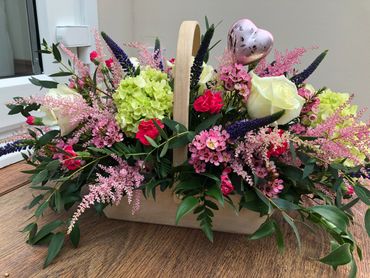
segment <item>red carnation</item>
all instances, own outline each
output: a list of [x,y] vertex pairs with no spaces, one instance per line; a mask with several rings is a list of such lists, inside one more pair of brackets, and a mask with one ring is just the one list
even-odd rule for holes
[[35,117],[33,116],[28,116],[26,120],[26,123],[30,125],[34,125],[35,119]]
[[107,66],[110,70],[112,68],[113,64],[114,63],[113,58],[109,58],[111,59],[105,60],[106,67]]
[[221,110],[223,106],[223,101],[221,96],[221,92],[212,92],[212,91],[208,89],[206,90],[205,90],[202,96],[198,97],[195,101],[193,105],[195,111],[200,112],[208,112],[212,114],[219,113]]
[[136,133],[136,137],[142,144],[146,145],[150,145],[150,144],[145,137],[146,136],[147,136],[153,139],[157,138],[159,134],[158,130],[153,122],[154,120],[161,128],[165,128],[162,122],[158,119],[151,119],[149,120],[142,120],[139,125],[138,128],[138,132]]
[[99,56],[97,52],[96,51],[92,51],[90,54],[90,59],[92,62],[96,62],[95,61],[98,57]]
[[63,148],[63,151],[68,154],[63,155],[63,164],[67,169],[72,171],[77,169],[81,167],[81,160],[77,160],[73,158],[77,156],[77,155],[73,149],[74,148],[70,145],[68,145]]

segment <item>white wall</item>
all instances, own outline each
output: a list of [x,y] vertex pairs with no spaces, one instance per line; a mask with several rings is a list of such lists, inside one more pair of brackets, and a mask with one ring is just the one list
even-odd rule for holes
[[[167,50],[167,56],[171,57],[175,55],[178,28],[182,20],[192,19],[201,22],[204,30],[204,15],[208,16],[211,22],[223,21],[215,33],[215,40],[222,39],[222,43],[215,50],[211,61],[215,65],[215,57],[220,55],[225,44],[228,29],[235,20],[242,18],[249,18],[259,26],[270,31],[275,36],[275,47],[280,50],[290,49],[300,47],[320,46],[321,50],[330,49],[327,58],[310,80],[316,88],[325,85],[335,90],[357,93],[355,102],[370,106],[370,87],[369,83],[370,71],[370,1],[366,0],[349,1],[345,0],[320,0],[302,1],[286,0],[272,1],[262,0],[258,1],[242,0],[225,1],[213,0],[188,0],[184,1],[164,0],[149,1],[145,0],[122,1],[116,0],[99,0],[99,13],[100,27],[118,38],[120,42],[127,38],[152,44],[156,36],[160,37],[162,44]],[[310,62],[320,52],[316,50],[308,54],[302,62],[302,68]],[[127,19],[132,18],[132,30]],[[130,9],[132,3],[132,14],[126,14]]]

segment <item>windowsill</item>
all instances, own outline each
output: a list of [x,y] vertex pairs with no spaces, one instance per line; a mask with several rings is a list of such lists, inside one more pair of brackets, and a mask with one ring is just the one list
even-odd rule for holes
[[31,85],[30,81],[29,80],[30,77],[33,76],[38,79],[48,80],[52,80],[51,78],[44,74],[40,74],[38,75],[32,75],[17,77],[12,77],[0,79],[0,88],[4,88],[17,86],[26,85]]

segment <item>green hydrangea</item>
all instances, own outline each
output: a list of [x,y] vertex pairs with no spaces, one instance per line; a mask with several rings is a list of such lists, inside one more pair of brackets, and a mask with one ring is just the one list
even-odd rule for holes
[[128,77],[122,80],[117,90],[113,95],[113,99],[118,111],[116,118],[119,124],[125,133],[130,136],[137,132],[138,123],[143,119],[162,118],[169,115],[172,111],[173,101],[173,93],[169,83],[167,74],[152,68],[148,67],[141,71],[139,75],[135,77]]
[[[317,119],[310,124],[315,126],[325,121],[329,117],[334,114],[336,110],[348,100],[350,96],[346,93],[340,93],[334,92],[329,89],[324,90],[319,96],[320,102],[318,109]],[[348,105],[342,110],[341,114],[342,116],[355,115],[357,112],[357,105]]]

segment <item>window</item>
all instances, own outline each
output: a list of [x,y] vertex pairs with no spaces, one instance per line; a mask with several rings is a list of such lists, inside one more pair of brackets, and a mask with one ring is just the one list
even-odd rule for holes
[[0,0],[0,78],[5,78],[28,75],[38,74],[42,72],[41,56],[39,52],[40,47],[39,42],[35,0]]

